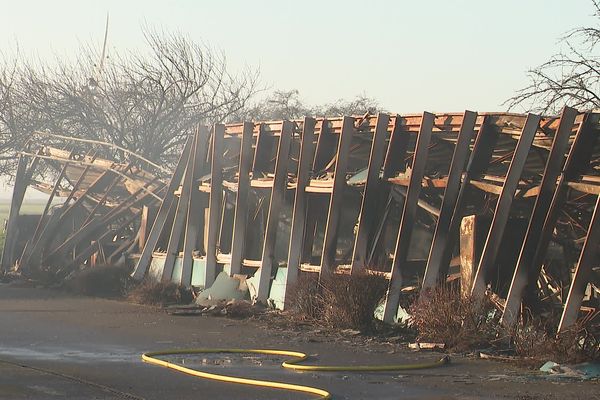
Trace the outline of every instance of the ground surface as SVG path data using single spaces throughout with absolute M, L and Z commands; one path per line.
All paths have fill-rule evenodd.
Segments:
M 427 352 L 414 353 L 398 345 L 372 344 L 362 347 L 350 341 L 332 341 L 309 335 L 270 330 L 263 322 L 236 320 L 213 317 L 173 317 L 158 309 L 109 300 L 73 296 L 53 291 L 0 285 L 0 399 L 287 399 L 311 398 L 283 391 L 258 389 L 237 385 L 216 383 L 187 376 L 140 362 L 140 355 L 143 351 L 173 348 L 200 347 L 274 348 L 291 349 L 318 355 L 317 363 L 351 363 L 370 364 L 415 362 L 438 359 L 441 355 Z M 339 399 L 600 399 L 600 386 L 593 382 L 551 381 L 540 375 L 500 363 L 454 357 L 451 365 L 436 369 L 395 373 L 325 373 L 321 374 L 288 372 L 278 367 L 278 360 L 269 357 L 265 360 L 248 357 L 211 358 L 189 357 L 184 360 L 188 366 L 198 364 L 213 371 L 304 384 L 326 389 Z

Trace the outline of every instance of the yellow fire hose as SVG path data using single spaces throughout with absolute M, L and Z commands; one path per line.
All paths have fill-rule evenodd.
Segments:
M 282 350 L 260 349 L 222 349 L 200 348 L 198 349 L 179 349 L 144 353 L 141 359 L 145 362 L 172 369 L 183 373 L 202 378 L 225 382 L 272 388 L 283 389 L 317 395 L 322 399 L 331 399 L 331 394 L 325 390 L 313 387 L 279 382 L 236 377 L 200 371 L 162 360 L 155 357 L 192 354 L 236 353 L 272 355 L 293 357 L 293 359 L 282 363 L 283 368 L 299 371 L 312 371 L 323 372 L 342 371 L 363 372 L 412 370 L 432 368 L 447 364 L 451 361 L 447 355 L 438 361 L 412 364 L 380 365 L 371 366 L 363 365 L 331 365 L 327 366 L 311 365 L 302 365 L 298 364 L 308 359 L 308 355 L 300 352 Z

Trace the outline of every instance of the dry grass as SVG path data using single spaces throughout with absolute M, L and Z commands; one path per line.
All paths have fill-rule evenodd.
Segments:
M 490 300 L 485 298 L 462 297 L 458 289 L 443 287 L 429 292 L 413 303 L 409 310 L 411 317 L 410 323 L 418 332 L 417 340 L 431 342 L 444 343 L 448 349 L 458 351 L 481 350 L 510 352 L 514 354 L 518 363 L 539 368 L 540 364 L 549 360 L 569 364 L 592 360 L 598 360 L 600 356 L 600 331 L 598 323 L 579 324 L 559 335 L 555 334 L 559 316 L 547 315 L 543 318 L 536 319 L 529 317 L 521 321 L 515 328 L 507 329 L 499 324 L 499 314 Z
M 72 292 L 89 296 L 108 297 L 121 297 L 127 292 L 129 281 L 129 272 L 126 268 L 114 266 L 99 266 L 95 267 L 91 267 L 76 273 L 68 280 L 65 282 L 64 287 L 68 290 Z
M 139 304 L 154 305 L 162 306 L 180 304 L 190 304 L 194 299 L 192 291 L 184 286 L 169 282 L 159 282 L 147 279 L 130 291 L 128 295 L 129 300 Z
M 574 364 L 586 361 L 600 359 L 600 327 L 598 323 L 577 324 L 559 335 L 555 334 L 558 323 L 558 318 L 546 318 L 545 320 L 537 319 L 530 319 L 526 322 L 521 321 L 518 325 L 507 333 L 510 338 L 510 344 L 514 348 L 515 354 L 521 358 L 522 363 L 537 366 L 541 363 L 550 360 L 558 363 L 569 364 Z
M 418 332 L 418 341 L 444 343 L 446 348 L 460 351 L 464 350 L 489 347 L 496 337 L 498 325 L 494 307 L 486 298 L 478 299 L 470 297 L 462 297 L 459 290 L 447 287 L 442 287 L 428 292 L 413 303 L 408 310 L 411 317 L 410 323 Z
M 322 277 L 319 283 L 316 275 L 305 275 L 300 277 L 297 283 L 290 291 L 289 295 L 293 314 L 301 320 L 313 322 L 324 327 L 340 329 L 354 329 L 365 330 L 371 328 L 374 320 L 373 315 L 376 307 L 384 296 L 387 285 L 387 281 L 383 278 L 378 276 L 359 273 L 352 275 L 342 275 L 334 274 Z
M 288 301 L 291 306 L 291 314 L 298 320 L 310 322 L 314 322 L 319 320 L 323 309 L 323 299 L 320 293 L 318 278 L 317 274 L 300 273 L 295 284 L 290 287 L 287 292 Z

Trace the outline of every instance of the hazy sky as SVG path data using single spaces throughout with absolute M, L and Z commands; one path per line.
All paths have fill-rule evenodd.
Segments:
M 204 1 L 200 0 L 160 1 L 107 0 L 103 1 L 16 1 L 3 1 L 0 25 L 1 48 L 8 53 L 18 42 L 21 52 L 45 58 L 57 54 L 76 54 L 79 44 L 91 41 L 100 45 L 103 38 L 106 13 L 110 13 L 109 50 L 143 47 L 141 26 L 146 25 L 167 30 L 177 30 L 223 51 L 233 71 L 247 66 L 260 68 L 263 83 L 274 89 L 297 89 L 308 103 L 322 103 L 363 94 L 376 98 L 384 108 L 392 112 L 457 111 L 467 108 L 480 111 L 503 110 L 502 102 L 526 83 L 526 70 L 543 62 L 558 49 L 558 39 L 566 31 L 591 21 L 591 0 L 509 0 L 499 1 L 477 0 L 451 1 Z

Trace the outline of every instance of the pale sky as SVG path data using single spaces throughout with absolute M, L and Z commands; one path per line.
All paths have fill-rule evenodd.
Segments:
M 262 82 L 271 88 L 284 90 L 298 89 L 306 102 L 319 104 L 363 94 L 376 98 L 384 108 L 392 112 L 459 111 L 466 109 L 481 111 L 503 111 L 502 102 L 527 83 L 526 70 L 543 62 L 557 50 L 559 37 L 567 31 L 591 21 L 591 0 L 546 0 L 378 1 L 234 1 L 216 0 L 142 1 L 120 0 L 91 1 L 77 0 L 29 1 L 4 1 L 0 18 L 1 47 L 6 52 L 18 45 L 24 54 L 36 54 L 43 59 L 54 54 L 74 54 L 82 42 L 102 43 L 106 13 L 110 14 L 108 50 L 143 47 L 141 25 L 147 25 L 166 30 L 177 30 L 223 51 L 233 71 L 246 66 L 260 68 Z
M 527 83 L 526 70 L 542 63 L 559 49 L 559 38 L 567 31 L 593 21 L 591 0 L 545 0 L 369 1 L 280 1 L 126 0 L 86 1 L 82 0 L 3 1 L 0 16 L 0 48 L 8 55 L 18 46 L 21 53 L 36 56 L 43 60 L 59 55 L 75 55 L 81 43 L 102 44 L 107 11 L 109 15 L 109 51 L 143 48 L 142 26 L 181 32 L 224 52 L 233 71 L 249 66 L 260 69 L 261 82 L 270 88 L 283 90 L 298 89 L 303 99 L 310 104 L 321 104 L 362 94 L 375 98 L 387 111 L 402 113 L 429 111 L 446 112 L 468 109 L 479 111 L 503 111 L 502 102 Z

